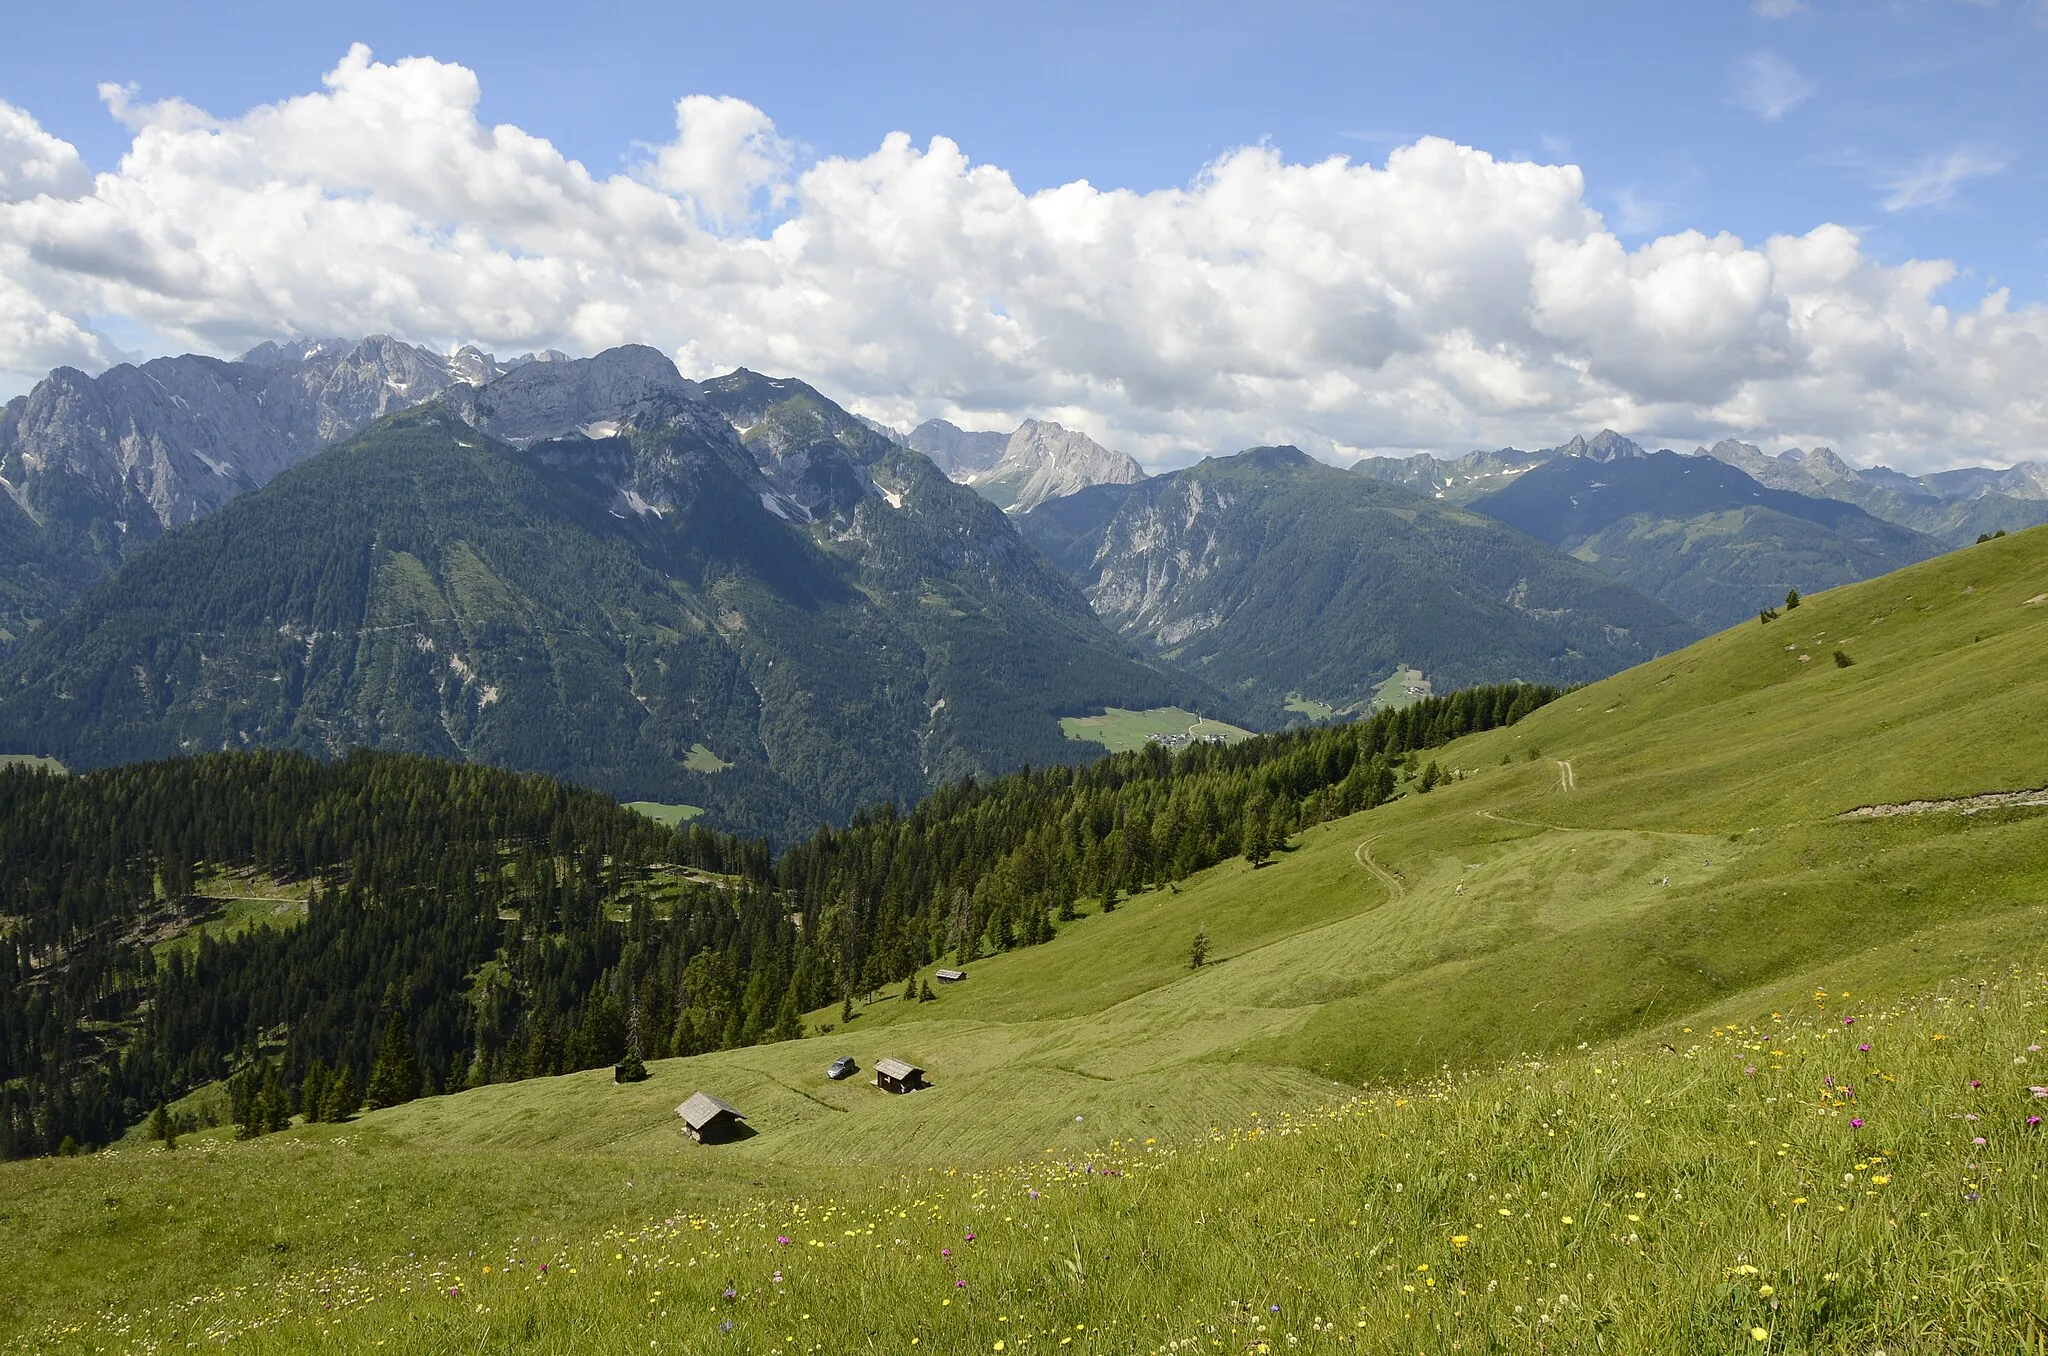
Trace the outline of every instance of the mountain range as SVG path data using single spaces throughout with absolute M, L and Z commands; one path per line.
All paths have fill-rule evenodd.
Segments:
M 1291 703 L 1348 710 L 1370 703 L 1376 685 L 1406 664 L 1451 687 L 1510 677 L 1561 683 L 1587 681 L 1684 644 L 1699 632 L 1669 609 L 1497 521 L 1435 501 L 1413 490 L 1339 470 L 1287 446 L 1217 458 L 1134 485 L 1102 485 L 1044 504 L 1021 519 L 1026 535 L 1085 588 L 1098 616 L 1161 659 L 1187 669 L 1245 703 L 1263 722 L 1284 722 Z
M 528 364 L 385 419 L 163 539 L 34 634 L 0 673 L 0 746 L 48 753 L 78 768 L 208 749 L 279 745 L 329 755 L 362 744 L 548 772 L 619 796 L 707 807 L 717 822 L 788 835 L 880 801 L 908 802 L 938 783 L 1077 757 L 1056 720 L 1109 705 L 1229 707 L 1199 681 L 1146 666 L 1096 621 L 1080 591 L 1029 547 L 1000 510 L 801 384 L 741 371 L 702 385 L 685 381 L 659 352 L 630 346 L 588 360 Z
M 1755 446 L 1730 439 L 1695 449 L 1693 456 L 1711 458 L 1737 468 L 1763 488 L 1853 504 L 1875 518 L 1928 535 L 1947 548 L 1969 544 L 1985 533 L 2018 530 L 2048 521 L 2048 467 L 2025 461 L 2005 470 L 1971 467 L 1914 476 L 1885 467 L 1855 468 L 1829 448 L 1791 449 L 1772 457 Z M 1559 446 L 1529 451 L 1509 447 L 1446 459 L 1423 453 L 1408 457 L 1366 457 L 1352 464 L 1356 473 L 1409 486 L 1455 504 L 1468 504 L 1499 490 L 1532 469 L 1566 456 L 1604 463 L 1649 456 L 1645 448 L 1611 429 L 1589 438 L 1577 437 Z

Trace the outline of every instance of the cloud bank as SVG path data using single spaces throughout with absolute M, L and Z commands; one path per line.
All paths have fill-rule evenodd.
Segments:
M 985 427 L 1030 414 L 1060 419 L 1159 465 L 1262 441 L 1294 441 L 1323 454 L 1537 444 L 1601 425 L 1676 443 L 1736 433 L 1762 442 L 1830 442 L 1852 457 L 1920 469 L 1968 459 L 2011 460 L 2048 449 L 2048 308 L 2014 308 L 1998 292 L 1955 314 L 1933 299 L 1957 274 L 1949 262 L 1878 263 L 1839 225 L 1755 243 L 1685 231 L 1628 249 L 1591 206 L 1578 168 L 1514 162 L 1431 137 L 1392 152 L 1381 167 L 1339 159 L 1296 165 L 1266 146 L 1225 154 L 1184 188 L 1136 194 L 1077 182 L 1029 195 L 943 137 L 921 148 L 897 133 L 865 157 L 804 163 L 763 112 L 737 99 L 682 98 L 674 138 L 602 178 L 521 128 L 480 124 L 474 73 L 430 58 L 379 63 L 359 45 L 325 79 L 325 89 L 224 119 L 176 100 L 142 103 L 118 88 L 102 92 L 134 137 L 117 170 L 94 176 L 24 111 L 0 103 L 0 368 L 32 374 L 64 362 L 95 369 L 121 356 L 89 318 L 124 316 L 182 345 L 229 354 L 268 337 L 385 333 L 431 343 L 591 351 L 630 339 L 664 346 L 694 376 L 741 366 L 804 377 L 867 414 L 903 423 L 934 414 Z

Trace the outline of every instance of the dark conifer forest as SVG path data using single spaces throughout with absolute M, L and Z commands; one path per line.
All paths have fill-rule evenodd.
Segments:
M 1514 721 L 1558 694 L 1552 688 L 1506 685 L 1465 690 L 1357 721 L 1169 752 L 1161 747 L 942 788 L 908 811 L 886 804 L 772 856 L 765 842 L 655 823 L 596 793 L 528 774 L 366 751 L 328 763 L 283 751 L 213 754 L 66 776 L 19 766 L 0 771 L 0 1154 L 15 1157 L 103 1145 L 186 1093 L 220 1081 L 245 1135 L 282 1127 L 294 1113 L 319 1120 L 465 1087 L 799 1036 L 804 1013 L 914 982 L 922 966 L 1046 941 L 1086 903 L 1103 909 L 1248 851 L 1267 854 L 1303 828 L 1389 800 L 1419 750 Z M 304 919 L 234 932 L 210 928 L 201 878 L 225 870 L 310 885 Z

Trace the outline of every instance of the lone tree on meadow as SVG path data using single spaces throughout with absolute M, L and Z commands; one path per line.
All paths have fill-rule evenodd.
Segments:
M 1786 610 L 1796 609 L 1802 601 L 1796 589 L 1788 589 L 1784 604 Z
M 1243 834 L 1243 857 L 1255 868 L 1272 858 L 1272 845 L 1264 817 L 1255 811 L 1248 814 Z
M 1209 947 L 1205 924 L 1198 926 L 1191 945 L 1189 964 L 1191 969 L 1201 969 L 1206 963 Z

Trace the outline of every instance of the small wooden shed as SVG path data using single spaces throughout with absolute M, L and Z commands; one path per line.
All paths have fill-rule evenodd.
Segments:
M 700 1144 L 722 1142 L 739 1136 L 745 1128 L 746 1116 L 735 1107 L 719 1098 L 702 1091 L 697 1091 L 676 1108 L 676 1115 L 684 1122 L 686 1130 Z
M 949 984 L 963 981 L 968 977 L 966 971 L 955 969 L 938 969 L 934 976 L 939 982 Z
M 893 1093 L 907 1093 L 929 1087 L 924 1070 L 900 1059 L 890 1057 L 878 1060 L 875 1066 L 875 1085 L 885 1091 Z

